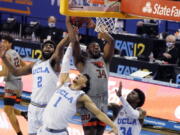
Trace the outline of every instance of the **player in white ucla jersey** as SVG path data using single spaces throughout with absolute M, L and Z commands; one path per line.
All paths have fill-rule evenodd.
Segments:
M 144 103 L 145 101 L 145 96 L 143 92 L 141 90 L 137 89 L 133 89 L 128 95 L 126 101 L 122 96 L 121 92 L 122 86 L 121 82 L 120 82 L 118 91 L 116 91 L 117 96 L 120 97 L 120 100 L 122 104 L 122 106 L 112 103 L 109 106 L 109 110 L 111 110 L 113 112 L 112 119 L 114 119 L 115 123 L 117 126 L 119 131 L 119 135 L 140 135 L 141 130 L 145 115 L 146 115 L 146 112 L 140 108 Z
M 87 47 L 87 55 L 81 55 L 79 44 L 76 44 L 74 54 L 74 58 L 75 64 L 77 68 L 81 73 L 85 73 L 89 75 L 91 79 L 90 84 L 90 89 L 88 93 L 87 93 L 91 98 L 98 108 L 105 112 L 107 110 L 108 98 L 108 85 L 109 69 L 109 65 L 112 57 L 114 53 L 114 40 L 112 36 L 107 33 L 99 33 L 99 35 L 98 35 L 100 39 L 104 39 L 106 43 L 105 44 L 103 52 L 103 55 L 101 55 L 100 45 L 96 42 L 91 42 Z M 85 135 L 103 135 L 104 130 L 106 126 L 103 122 L 99 121 L 94 114 L 93 114 L 88 110 L 84 108 L 84 109 L 80 110 L 82 122 L 83 122 L 83 128 Z M 74 41 L 76 38 L 76 34 L 73 30 L 70 35 L 74 37 Z
M 6 66 L 2 62 L 2 71 L 0 71 L 0 76 L 4 76 L 5 85 L 4 90 L 4 110 L 8 117 L 12 126 L 17 134 L 18 135 L 22 135 L 18 121 L 16 117 L 16 115 L 23 115 L 26 119 L 27 112 L 22 112 L 14 108 L 15 103 L 19 103 L 21 99 L 22 86 L 22 82 L 21 77 L 15 76 L 10 72 Z M 6 57 L 11 64 L 16 68 L 19 68 L 25 65 L 25 64 L 21 59 L 21 58 L 17 52 L 14 50 L 10 48 L 12 48 L 13 38 L 10 36 L 2 36 L 0 43 L 0 47 L 4 47 L 7 49 L 6 56 Z
M 97 118 L 104 122 L 112 127 L 114 132 L 117 133 L 117 129 L 113 123 L 104 113 L 99 110 L 91 100 L 91 99 L 84 93 L 88 91 L 89 87 L 89 83 L 90 79 L 88 75 L 79 74 L 72 82 L 73 83 L 68 83 L 67 80 L 69 80 L 68 75 L 70 64 L 70 59 L 72 55 L 72 49 L 71 44 L 73 47 L 74 43 L 74 42 L 72 42 L 67 49 L 65 54 L 63 58 L 61 72 L 59 82 L 60 86 L 56 91 L 49 102 L 46 108 L 45 109 L 43 116 L 43 125 L 38 131 L 38 135 L 68 135 L 67 127 L 69 121 L 76 113 L 77 108 L 81 107 L 85 107 L 86 108 L 90 111 L 95 114 Z M 71 27 L 67 29 L 74 29 Z
M 57 46 L 57 48 L 53 41 L 47 41 L 42 44 L 42 60 L 35 63 L 33 63 L 18 69 L 14 69 L 11 65 L 6 59 L 6 58 L 2 56 L 4 62 L 12 72 L 16 75 L 26 75 L 32 73 L 33 77 L 33 86 L 31 98 L 31 102 L 28 109 L 28 121 L 29 135 L 36 135 L 38 129 L 42 124 L 42 114 L 47 104 L 50 99 L 56 88 L 57 78 L 56 72 L 60 72 L 60 64 L 63 54 L 63 49 L 65 44 L 69 43 L 68 37 L 65 37 L 65 38 L 61 40 Z

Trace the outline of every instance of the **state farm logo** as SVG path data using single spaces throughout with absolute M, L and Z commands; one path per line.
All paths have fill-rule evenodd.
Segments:
M 145 13 L 152 13 L 152 11 L 151 2 L 147 2 L 145 6 L 146 7 L 143 7 L 142 11 Z
M 172 17 L 180 17 L 180 9 L 178 9 L 178 7 L 174 5 L 165 5 L 161 3 L 162 4 L 157 3 L 153 4 L 150 2 L 146 2 L 145 6 L 142 8 L 142 12 L 145 13 L 147 13 L 157 15 Z

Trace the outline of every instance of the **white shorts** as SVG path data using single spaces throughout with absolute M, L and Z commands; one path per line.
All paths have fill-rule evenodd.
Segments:
M 41 126 L 43 127 L 39 128 L 38 133 L 37 131 L 37 135 L 69 135 L 66 131 L 58 133 L 51 132 L 47 131 L 45 126 Z
M 29 104 L 28 111 L 28 127 L 29 131 L 28 132 L 29 134 L 33 134 L 37 133 L 38 129 L 42 126 L 42 116 L 45 108 L 43 108 L 37 107 L 31 104 Z

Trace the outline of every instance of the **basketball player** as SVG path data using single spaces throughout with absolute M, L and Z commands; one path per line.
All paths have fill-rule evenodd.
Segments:
M 17 135 L 22 135 L 22 133 L 20 129 L 19 123 L 16 117 L 16 115 L 23 115 L 26 119 L 27 112 L 22 112 L 14 108 L 15 102 L 16 104 L 18 100 L 20 103 L 20 99 L 22 90 L 22 82 L 21 77 L 14 76 L 10 71 L 8 71 L 7 67 L 2 62 L 2 71 L 0 71 L 0 76 L 4 76 L 5 85 L 4 90 L 4 110 L 9 120 Z M 4 46 L 7 50 L 6 54 L 8 61 L 12 64 L 15 69 L 20 68 L 26 64 L 21 60 L 21 59 L 19 55 L 15 50 L 11 49 L 13 41 L 13 38 L 9 36 L 3 36 L 1 39 L 0 43 L 0 47 L 2 47 Z
M 128 94 L 127 99 L 124 99 L 124 97 L 122 97 L 122 83 L 120 82 L 118 91 L 116 91 L 117 96 L 119 97 L 122 104 L 121 106 L 114 104 L 113 103 L 109 105 L 109 108 L 113 113 L 112 119 L 115 120 L 115 124 L 116 124 L 119 130 L 119 135 L 140 135 L 141 130 L 145 115 L 146 115 L 146 112 L 140 108 L 144 103 L 145 101 L 145 97 L 144 93 L 140 90 L 139 89 L 135 89 L 131 92 Z
M 99 37 L 105 39 L 106 43 L 104 47 L 103 55 L 101 55 L 100 45 L 96 42 L 91 42 L 87 47 L 87 55 L 81 55 L 79 44 L 75 44 L 74 50 L 73 52 L 75 64 L 77 68 L 81 73 L 89 75 L 91 79 L 90 84 L 90 89 L 88 93 L 87 94 L 92 100 L 96 105 L 99 108 L 104 112 L 108 111 L 107 110 L 108 98 L 108 86 L 109 66 L 112 57 L 114 53 L 114 40 L 112 36 L 111 36 L 107 33 L 99 33 Z M 85 135 L 103 135 L 104 130 L 106 126 L 106 124 L 100 121 L 95 115 L 85 108 L 80 110 L 82 122 L 83 122 L 83 128 Z M 68 35 L 75 39 L 76 41 L 76 35 L 75 31 L 70 31 L 71 35 Z M 68 23 L 67 27 L 69 26 L 70 28 L 71 24 L 70 19 L 67 18 L 66 23 Z M 83 57 L 86 56 L 88 57 Z
M 68 135 L 67 127 L 69 121 L 76 113 L 77 108 L 82 107 L 86 108 L 91 112 L 99 119 L 105 123 L 111 126 L 114 132 L 117 134 L 117 129 L 113 122 L 102 112 L 99 110 L 89 97 L 85 93 L 88 91 L 89 87 L 89 83 L 90 79 L 88 75 L 79 74 L 72 82 L 73 83 L 68 83 L 68 75 L 70 63 L 70 59 L 72 55 L 72 45 L 75 43 L 71 44 L 71 42 L 69 46 L 67 49 L 65 54 L 63 58 L 61 71 L 59 83 L 62 86 L 58 88 L 52 97 L 47 106 L 45 109 L 43 116 L 43 126 L 39 129 L 38 134 L 39 135 L 55 135 L 53 134 L 60 135 Z
M 43 54 L 42 60 L 39 61 L 35 63 L 33 63 L 18 69 L 14 69 L 4 56 L 5 56 L 6 52 L 2 57 L 3 61 L 14 74 L 19 76 L 20 75 L 26 75 L 32 73 L 33 77 L 33 85 L 31 97 L 31 102 L 28 108 L 28 121 L 29 135 L 36 135 L 37 133 L 38 128 L 42 125 L 42 114 L 48 102 L 53 94 L 55 90 L 57 85 L 56 85 L 58 78 L 57 74 L 56 73 L 60 72 L 60 62 L 62 58 L 64 45 L 66 45 L 69 41 L 67 36 L 59 42 L 59 44 L 55 48 L 55 43 L 52 41 L 47 41 L 42 44 L 42 56 Z

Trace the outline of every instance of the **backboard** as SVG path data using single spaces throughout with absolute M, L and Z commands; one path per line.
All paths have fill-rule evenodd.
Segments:
M 120 6 L 121 4 L 120 0 L 61 0 L 60 3 L 60 13 L 64 15 L 74 16 L 87 17 L 110 17 L 114 18 L 129 19 L 135 19 L 139 17 L 136 17 L 122 13 L 120 10 Z

